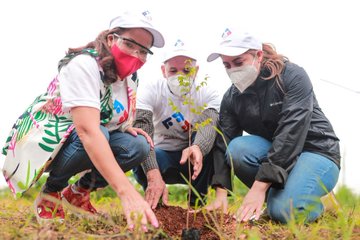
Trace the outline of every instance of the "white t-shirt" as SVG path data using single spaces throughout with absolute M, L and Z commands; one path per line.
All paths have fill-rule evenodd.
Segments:
M 93 107 L 97 109 L 101 110 L 100 101 L 100 93 L 104 86 L 104 84 L 101 79 L 99 67 L 95 59 L 87 54 L 82 54 L 75 57 L 66 65 L 62 68 L 58 77 L 60 86 L 60 92 L 63 110 L 65 112 L 70 111 L 71 108 L 79 106 Z M 113 116 L 110 122 L 106 126 L 110 131 L 118 129 L 121 124 L 128 118 L 128 97 L 126 81 L 119 81 L 119 80 L 112 84 L 111 83 L 112 91 L 112 98 Z
M 159 79 L 155 81 L 147 83 L 141 83 L 138 88 L 137 105 L 137 109 L 149 110 L 153 113 L 154 133 L 154 142 L 155 146 L 164 150 L 172 151 L 181 150 L 187 147 L 189 143 L 189 124 L 194 125 L 199 119 L 199 115 L 190 112 L 189 105 L 184 105 L 182 99 L 172 94 L 168 88 L 166 79 Z M 219 111 L 221 99 L 220 96 L 216 90 L 211 88 L 209 85 L 201 87 L 197 92 L 194 87 L 197 86 L 197 81 L 196 80 L 192 93 L 192 97 L 194 104 L 190 107 L 202 107 L 206 105 L 205 109 L 212 108 Z M 171 106 L 169 104 L 169 97 L 180 112 L 173 111 Z

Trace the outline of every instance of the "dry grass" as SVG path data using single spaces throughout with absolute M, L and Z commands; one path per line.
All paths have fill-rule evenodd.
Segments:
M 14 200 L 8 189 L 0 190 L 0 239 L 167 239 L 166 235 L 161 230 L 153 230 L 146 234 L 137 228 L 132 234 L 126 230 L 125 220 L 121 213 L 120 204 L 119 200 L 115 196 L 110 188 L 105 189 L 92 194 L 92 201 L 96 207 L 103 215 L 96 220 L 81 219 L 72 214 L 67 214 L 64 224 L 55 223 L 38 226 L 33 211 L 33 202 L 38 190 L 36 188 L 29 191 L 25 196 L 20 199 Z M 278 224 L 264 217 L 250 226 L 239 224 L 236 228 L 236 233 L 237 239 L 352 239 L 360 239 L 360 200 L 359 196 L 354 196 L 347 188 L 341 188 L 336 195 L 341 207 L 337 214 L 328 212 L 316 222 L 307 225 L 299 224 L 292 222 L 287 225 Z M 179 192 L 171 195 L 173 204 L 180 199 L 174 198 L 176 194 L 183 195 Z

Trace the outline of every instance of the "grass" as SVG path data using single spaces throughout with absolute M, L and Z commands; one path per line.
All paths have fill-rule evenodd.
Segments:
M 92 201 L 99 211 L 105 214 L 100 218 L 91 220 L 77 217 L 73 214 L 68 214 L 63 224 L 57 223 L 38 225 L 33 212 L 33 202 L 40 188 L 41 183 L 28 191 L 22 198 L 15 200 L 10 192 L 7 188 L 0 190 L 0 239 L 162 239 L 161 229 L 145 234 L 139 229 L 135 229 L 133 233 L 126 232 L 126 222 L 121 213 L 121 204 L 115 193 L 109 187 L 91 194 Z M 336 193 L 336 198 L 340 204 L 340 208 L 336 214 L 332 212 L 326 212 L 320 219 L 313 223 L 309 224 L 297 224 L 293 221 L 286 225 L 279 224 L 267 219 L 263 219 L 254 224 L 251 228 L 245 228 L 239 223 L 236 234 L 238 239 L 342 239 L 360 239 L 360 197 L 353 194 L 350 190 L 345 187 L 340 187 Z M 183 186 L 169 186 L 170 196 L 170 201 L 172 205 L 186 206 L 186 200 L 187 188 Z M 230 197 L 229 200 L 230 212 L 235 210 L 247 190 L 239 181 L 235 181 L 235 192 L 236 198 Z M 208 196 L 210 199 L 214 197 L 214 192 L 212 189 Z M 134 183 L 137 189 L 142 192 L 140 186 Z

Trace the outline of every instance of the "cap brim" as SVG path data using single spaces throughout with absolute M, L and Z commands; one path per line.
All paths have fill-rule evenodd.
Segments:
M 165 62 L 175 57 L 179 56 L 183 56 L 196 61 L 197 60 L 192 53 L 191 55 L 189 51 L 185 51 L 183 50 L 181 51 L 173 51 L 166 53 L 165 54 L 163 60 L 163 62 Z
M 208 56 L 207 61 L 209 62 L 213 61 L 219 57 L 220 55 L 231 56 L 237 56 L 242 54 L 249 50 L 248 48 L 230 47 L 224 47 L 222 46 Z
M 153 38 L 153 46 L 156 47 L 161 48 L 165 45 L 165 41 L 163 35 L 154 27 L 152 25 L 149 21 L 140 19 L 144 16 L 139 16 L 135 14 L 129 12 L 125 12 L 124 14 L 115 18 L 111 20 L 110 24 L 109 29 L 112 29 L 116 27 L 125 28 L 142 28 L 146 30 L 152 34 Z
M 144 28 L 148 31 L 153 35 L 153 46 L 159 48 L 160 48 L 164 47 L 165 43 L 165 42 L 164 38 L 160 32 L 152 28 Z

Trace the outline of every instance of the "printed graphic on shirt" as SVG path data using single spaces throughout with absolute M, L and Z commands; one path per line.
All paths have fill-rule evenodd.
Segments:
M 118 123 L 116 124 L 118 125 L 122 124 L 128 117 L 128 112 L 125 108 L 121 102 L 116 99 L 115 100 L 113 104 L 115 112 L 116 110 L 116 115 L 120 116 L 119 119 Z
M 112 112 L 113 116 L 109 123 L 105 126 L 111 131 L 116 130 L 123 126 L 127 122 L 128 122 L 134 109 L 134 104 L 136 95 L 136 91 L 134 91 L 128 86 L 126 82 L 122 81 L 118 81 L 112 84 L 112 100 L 111 98 Z
M 166 118 L 162 121 L 162 124 L 168 129 L 170 129 L 173 125 L 174 127 L 174 123 L 176 123 L 181 126 L 181 127 L 183 130 L 183 132 L 188 132 L 190 128 L 190 123 L 186 120 L 181 112 L 174 112 L 170 117 Z

